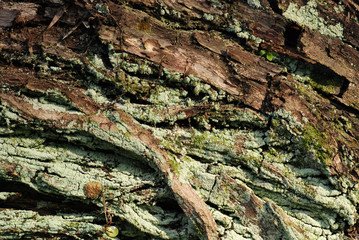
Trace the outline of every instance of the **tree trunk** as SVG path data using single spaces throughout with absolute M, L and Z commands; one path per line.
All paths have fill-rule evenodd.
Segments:
M 24 2 L 2 2 L 0 8 L 0 71 L 1 86 L 0 99 L 0 239 L 113 239 L 109 226 L 117 226 L 120 239 L 358 239 L 359 172 L 358 167 L 359 137 L 359 5 L 354 0 L 328 1 L 249 0 L 245 1 L 205 0 L 154 1 L 31 0 Z

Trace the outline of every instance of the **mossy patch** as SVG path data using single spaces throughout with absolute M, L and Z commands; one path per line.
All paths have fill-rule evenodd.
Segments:
M 316 126 L 308 124 L 304 128 L 303 136 L 304 146 L 306 148 L 310 151 L 310 147 L 311 148 L 316 151 L 314 152 L 317 158 L 323 163 L 328 166 L 330 164 L 333 148 L 330 144 L 330 139 L 326 132 L 322 130 L 319 130 Z
M 345 78 L 334 73 L 333 71 L 322 66 L 316 66 L 309 76 L 310 76 L 309 80 L 309 84 L 315 89 L 320 91 L 326 94 L 338 95 L 340 92 L 341 87 L 345 84 Z

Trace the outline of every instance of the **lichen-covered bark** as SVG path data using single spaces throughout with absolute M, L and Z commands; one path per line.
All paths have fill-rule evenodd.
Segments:
M 1 3 L 0 10 L 0 79 L 1 83 L 0 102 L 0 239 L 42 238 L 47 239 L 113 239 L 105 234 L 105 227 L 112 224 L 120 229 L 118 239 L 353 239 L 358 237 L 359 172 L 358 167 L 359 93 L 359 40 L 358 5 L 352 1 L 307 1 L 267 0 L 229 1 L 220 0 L 142 1 L 33 0 Z

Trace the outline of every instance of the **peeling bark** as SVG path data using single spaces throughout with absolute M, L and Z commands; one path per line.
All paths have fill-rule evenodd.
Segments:
M 6 2 L 0 4 L 0 82 L 0 187 L 0 238 L 9 239 L 41 238 L 48 239 L 112 239 L 105 231 L 110 224 L 120 229 L 118 239 L 358 239 L 358 164 L 359 104 L 358 99 L 359 29 L 357 4 L 351 1 L 204 1 L 143 1 L 133 0 L 125 2 L 75 0 L 71 1 L 52 0 L 48 1 Z

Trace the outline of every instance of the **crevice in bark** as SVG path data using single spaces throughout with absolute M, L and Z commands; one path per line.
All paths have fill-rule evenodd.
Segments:
M 299 40 L 303 30 L 302 29 L 301 27 L 294 23 L 291 23 L 287 25 L 284 32 L 284 44 L 289 47 L 296 49 L 297 45 L 298 47 Z
M 339 84 L 340 90 L 339 94 L 333 95 L 335 94 L 330 94 L 322 89 L 321 87 L 316 87 L 314 84 L 313 88 L 316 92 L 324 98 L 330 100 L 330 102 L 340 110 L 344 110 L 348 112 L 352 113 L 356 115 L 359 115 L 359 110 L 354 107 L 349 106 L 343 103 L 339 100 L 335 97 L 337 97 L 341 98 L 348 88 L 350 83 L 347 79 L 336 74 L 329 69 L 324 66 L 320 65 L 318 70 L 318 67 L 313 73 L 313 79 L 315 82 L 320 84 L 323 83 L 325 84 L 326 79 L 322 83 L 322 79 L 326 77 L 334 79 L 339 79 L 337 80 L 339 81 L 334 84 Z M 332 81 L 334 80 L 330 80 L 328 81 Z
M 282 11 L 283 12 L 279 7 L 278 4 L 278 0 L 268 0 L 268 1 L 270 5 L 272 10 L 276 13 L 280 15 L 282 15 Z
M 347 112 L 351 113 L 357 116 L 359 116 L 359 110 L 354 107 L 349 106 L 332 97 L 327 95 L 328 94 L 322 93 L 327 98 L 330 100 L 331 104 L 332 104 L 338 108 L 338 109 L 343 110 Z
M 157 206 L 161 208 L 166 211 L 177 212 L 183 212 L 183 211 L 176 201 L 175 199 L 165 198 L 161 198 L 163 199 L 159 199 L 156 203 L 156 207 Z
M 100 214 L 101 209 L 94 204 L 89 203 L 85 203 L 81 201 L 77 201 L 72 199 L 68 199 L 57 196 L 41 193 L 36 191 L 22 183 L 8 182 L 1 180 L 0 183 L 0 191 L 5 192 L 14 193 L 14 195 L 2 202 L 1 206 L 4 208 L 10 208 L 18 210 L 31 210 L 37 212 L 42 216 L 51 215 L 55 215 L 59 213 L 66 214 L 74 214 L 78 213 L 85 214 L 96 215 Z
M 346 79 L 345 79 L 340 89 L 340 91 L 338 95 L 338 97 L 342 98 L 344 93 L 347 91 L 350 84 L 350 82 Z
M 42 233 L 35 233 L 33 234 L 26 234 L 21 237 L 17 238 L 17 239 L 21 240 L 25 240 L 33 238 L 48 239 L 52 239 L 57 238 L 65 240 L 74 240 L 78 239 L 78 236 L 69 236 L 65 234 L 60 234 Z

